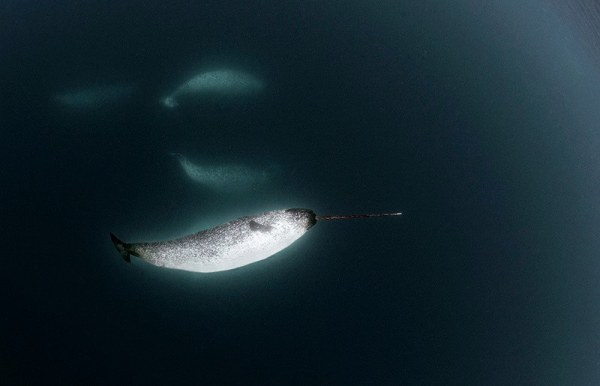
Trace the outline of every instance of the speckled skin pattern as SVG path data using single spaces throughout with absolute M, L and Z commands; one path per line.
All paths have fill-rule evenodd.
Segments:
M 313 211 L 306 209 L 284 209 L 266 212 L 257 216 L 246 216 L 206 230 L 174 240 L 156 242 L 129 244 L 128 249 L 133 255 L 138 256 L 152 264 L 163 267 L 199 272 L 211 272 L 227 270 L 243 266 L 266 258 L 284 249 L 300 237 L 316 223 L 316 217 Z

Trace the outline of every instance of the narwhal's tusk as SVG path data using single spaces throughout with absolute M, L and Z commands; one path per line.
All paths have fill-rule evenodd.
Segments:
M 402 212 L 397 212 L 393 213 L 386 213 L 364 214 L 342 215 L 326 215 L 316 216 L 317 220 L 327 221 L 340 220 L 346 220 L 360 218 L 378 217 L 393 216 L 398 216 L 402 215 Z

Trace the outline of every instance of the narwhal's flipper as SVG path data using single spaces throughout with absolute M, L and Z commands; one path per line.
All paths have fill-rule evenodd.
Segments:
M 126 262 L 130 263 L 130 256 L 131 254 L 130 245 L 121 241 L 111 232 L 110 235 L 111 239 L 115 246 L 118 251 Z
M 267 233 L 273 230 L 273 227 L 269 225 L 267 225 L 261 224 L 253 220 L 252 219 L 249 223 L 249 226 L 252 231 L 258 231 L 262 232 Z

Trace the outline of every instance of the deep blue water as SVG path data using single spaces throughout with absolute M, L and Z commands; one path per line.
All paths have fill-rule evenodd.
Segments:
M 2 255 L 3 310 L 1 314 L 0 377 L 8 384 L 63 383 L 200 384 L 596 384 L 600 378 L 600 290 L 598 179 L 599 62 L 594 54 L 594 15 L 570 13 L 550 1 L 435 2 L 350 1 L 220 2 L 36 2 L 8 1 L 0 6 L 1 153 Z M 126 240 L 160 239 L 189 233 L 244 215 L 286 207 L 307 207 L 324 214 L 403 211 L 402 217 L 319 224 L 289 248 L 267 260 L 232 271 L 204 274 L 161 269 L 136 260 L 124 263 L 107 237 L 110 230 Z M 195 104 L 168 111 L 159 103 L 161 98 L 206 65 L 237 66 L 264 78 L 266 89 L 256 97 Z M 216 194 L 188 180 L 168 152 L 190 153 L 202 159 L 279 165 L 284 174 L 270 185 L 250 192 Z M 76 109 L 58 105 L 53 98 L 59 92 L 101 84 L 133 84 L 133 94 L 102 108 Z

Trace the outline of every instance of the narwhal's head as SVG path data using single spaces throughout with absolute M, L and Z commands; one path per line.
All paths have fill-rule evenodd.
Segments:
M 313 211 L 309 209 L 295 208 L 285 209 L 284 214 L 287 220 L 300 226 L 307 230 L 316 224 L 316 215 Z
M 176 100 L 172 96 L 168 96 L 161 100 L 161 102 L 165 107 L 170 108 L 174 108 L 178 106 L 178 104 Z

